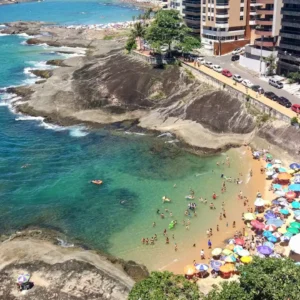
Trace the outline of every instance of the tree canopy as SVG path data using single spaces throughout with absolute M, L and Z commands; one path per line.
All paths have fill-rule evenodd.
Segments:
M 240 275 L 239 282 L 226 282 L 222 284 L 220 289 L 217 288 L 210 292 L 204 299 L 207 300 L 293 300 L 300 299 L 300 267 L 295 265 L 294 261 L 288 259 L 280 260 L 282 259 L 271 258 L 265 259 L 255 258 L 251 264 L 240 267 Z
M 190 35 L 191 30 L 184 24 L 181 16 L 178 11 L 174 10 L 161 10 L 156 13 L 154 21 L 150 24 L 147 30 L 146 35 L 146 39 L 151 45 L 155 49 L 159 50 L 162 45 L 168 45 L 169 50 L 171 50 L 171 45 L 173 44 L 180 47 L 186 51 L 190 51 L 195 48 L 200 48 L 201 45 L 200 40 L 195 38 Z
M 129 295 L 129 300 L 179 300 L 177 299 L 186 300 L 199 300 L 200 296 L 198 288 L 196 284 L 189 281 L 180 275 L 175 275 L 170 272 L 152 272 L 150 276 L 146 279 L 142 281 L 135 284 Z

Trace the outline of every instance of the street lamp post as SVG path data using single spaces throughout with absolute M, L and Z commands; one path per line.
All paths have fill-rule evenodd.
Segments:
M 261 46 L 260 61 L 260 77 L 261 75 L 262 70 L 261 72 L 262 66 L 262 60 L 263 54 L 262 56 L 263 52 L 262 53 L 263 49 L 262 51 L 264 37 L 262 34 L 261 42 Z

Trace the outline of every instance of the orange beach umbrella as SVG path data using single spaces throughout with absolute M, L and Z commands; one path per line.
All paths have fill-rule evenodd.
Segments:
M 235 269 L 234 265 L 230 263 L 231 264 L 226 264 L 220 267 L 220 271 L 224 273 L 227 273 L 235 271 Z
M 184 274 L 187 275 L 193 275 L 197 272 L 194 266 L 192 265 L 188 265 L 186 266 L 185 266 L 184 270 Z
M 282 173 L 278 174 L 278 175 L 277 179 L 280 180 L 290 180 L 292 176 L 290 175 L 292 174 L 286 173 Z

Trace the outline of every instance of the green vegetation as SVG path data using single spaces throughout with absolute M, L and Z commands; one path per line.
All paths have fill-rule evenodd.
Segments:
M 162 91 L 158 91 L 156 92 L 149 97 L 153 100 L 160 100 L 164 98 L 166 98 L 166 96 L 164 92 Z
M 284 260 L 272 258 L 265 259 L 255 258 L 251 264 L 243 266 L 239 269 L 241 275 L 239 282 L 222 283 L 221 288 L 217 288 L 210 292 L 208 296 L 203 298 L 206 300 L 289 300 L 299 299 L 300 273 L 300 267 L 295 265 L 294 261 L 287 259 Z
M 297 117 L 293 117 L 291 120 L 291 125 L 294 125 L 299 123 L 298 120 L 298 118 Z
M 267 70 L 267 74 L 265 75 L 270 76 L 271 76 L 275 73 L 276 65 L 276 59 L 272 53 L 269 57 L 264 58 L 264 60 L 266 63 L 268 68 Z
M 125 47 L 125 48 L 129 53 L 132 49 L 133 50 L 137 48 L 136 42 L 134 37 L 130 36 L 127 41 Z
M 292 72 L 288 74 L 288 76 L 289 80 L 288 80 L 290 84 L 295 83 L 300 83 L 300 72 Z
M 188 77 L 193 80 L 194 78 L 195 80 L 195 77 L 193 73 L 189 70 L 185 68 L 186 69 L 184 69 Z
M 103 39 L 104 40 L 113 40 L 115 36 L 111 35 L 105 35 Z
M 129 295 L 129 300 L 179 300 L 177 299 L 186 300 L 200 300 L 200 294 L 197 285 L 189 281 L 180 275 L 175 275 L 169 272 L 152 272 L 150 276 L 146 279 L 135 284 Z

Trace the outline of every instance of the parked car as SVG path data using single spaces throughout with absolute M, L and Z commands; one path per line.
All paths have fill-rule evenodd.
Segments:
M 205 59 L 201 57 L 199 57 L 195 60 L 198 62 L 202 64 L 205 64 Z
M 251 86 L 251 89 L 255 91 L 256 92 L 261 93 L 259 94 L 264 94 L 264 89 L 258 85 L 255 85 Z
M 231 60 L 232 61 L 236 61 L 240 59 L 240 56 L 238 55 L 232 55 Z
M 242 82 L 243 79 L 240 75 L 236 74 L 234 75 L 233 76 L 233 80 L 234 80 L 238 82 Z
M 223 75 L 227 77 L 232 77 L 232 74 L 229 70 L 225 69 L 221 72 L 222 74 Z
M 224 70 L 218 65 L 213 65 L 213 70 L 220 73 Z
M 278 80 L 271 78 L 270 77 L 269 82 L 270 85 L 275 87 L 279 89 L 283 88 L 283 83 Z
M 291 107 L 292 110 L 297 113 L 300 113 L 300 104 L 293 104 Z
M 243 50 L 243 48 L 237 48 L 233 50 L 232 53 L 234 55 L 241 53 Z
M 253 83 L 250 83 L 252 82 L 246 79 L 245 78 L 242 82 L 243 85 L 250 88 L 253 86 Z
M 211 62 L 207 61 L 205 61 L 205 66 L 209 68 L 212 68 L 213 66 L 213 64 Z
M 272 100 L 276 100 L 274 99 L 278 98 L 275 93 L 271 92 L 272 91 L 268 91 L 264 93 L 265 97 L 271 99 Z
M 288 108 L 289 108 L 293 105 L 291 103 L 287 98 L 283 97 L 279 97 L 279 104 L 280 104 Z

